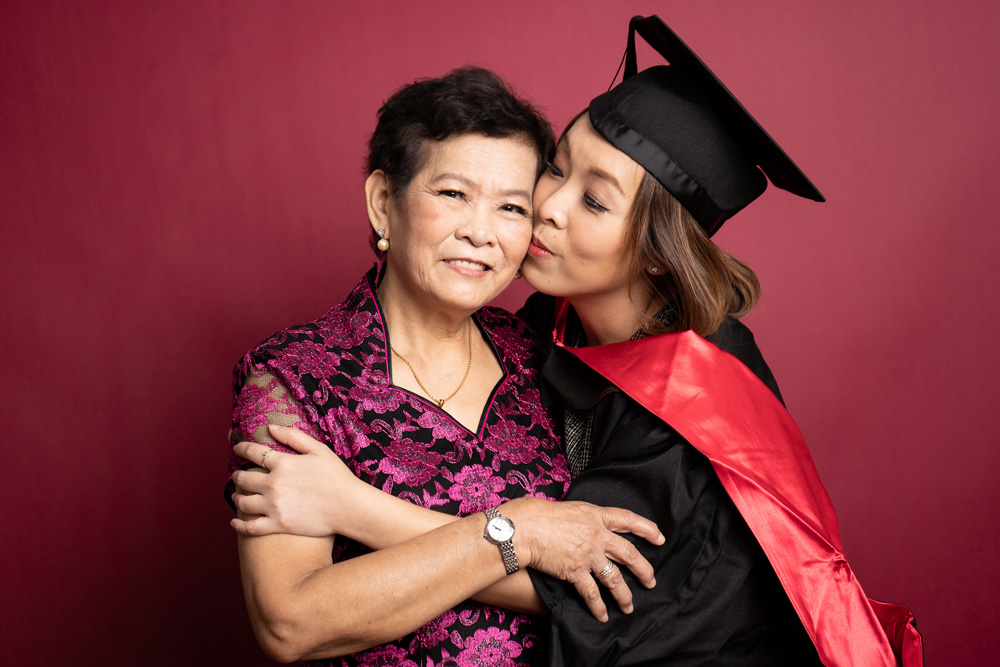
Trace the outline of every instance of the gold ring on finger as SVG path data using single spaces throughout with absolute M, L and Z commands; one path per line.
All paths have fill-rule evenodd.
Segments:
M 605 567 L 599 572 L 594 574 L 594 575 L 598 580 L 602 581 L 612 575 L 615 570 L 615 566 L 614 562 L 609 559 Z

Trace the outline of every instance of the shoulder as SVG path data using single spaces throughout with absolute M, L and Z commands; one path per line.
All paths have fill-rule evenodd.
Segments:
M 516 315 L 533 330 L 540 340 L 546 340 L 550 338 L 555 324 L 555 297 L 536 292 L 527 298 L 524 305 L 517 311 Z
M 250 381 L 251 377 L 263 371 L 274 372 L 286 357 L 304 346 L 315 345 L 323 328 L 323 318 L 285 328 L 274 333 L 246 352 L 236 364 L 233 373 L 233 385 L 236 390 Z M 277 374 L 284 380 L 283 374 Z
M 487 306 L 479 310 L 476 314 L 485 331 L 492 337 L 497 344 L 503 346 L 506 339 L 514 339 L 520 346 L 526 342 L 530 343 L 532 347 L 537 347 L 538 338 L 532 329 L 522 319 L 506 310 L 498 307 Z
M 254 369 L 273 368 L 280 365 L 288 357 L 323 353 L 355 347 L 363 342 L 371 334 L 373 323 L 379 318 L 367 277 L 362 279 L 344 300 L 331 308 L 319 318 L 284 328 L 272 334 L 248 351 L 235 366 L 234 373 L 234 383 L 242 384 Z
M 759 352 L 752 331 L 738 319 L 727 316 L 718 329 L 705 338 L 718 347 L 738 357 L 743 353 L 754 351 Z
M 717 331 L 705 338 L 724 351 L 734 356 L 745 365 L 783 402 L 777 383 L 756 342 L 752 331 L 740 321 L 732 317 L 727 317 Z
M 503 309 L 494 307 L 485 307 L 476 313 L 478 319 L 509 371 L 519 369 L 523 371 L 537 368 L 540 350 L 538 337 L 520 318 Z

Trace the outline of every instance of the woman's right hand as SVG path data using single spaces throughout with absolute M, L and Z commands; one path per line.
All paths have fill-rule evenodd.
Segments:
M 631 592 L 617 565 L 626 566 L 646 588 L 652 588 L 655 584 L 653 567 L 630 542 L 617 533 L 629 532 L 655 545 L 663 545 L 665 538 L 654 523 L 628 510 L 604 507 L 576 501 L 554 502 L 538 498 L 521 498 L 505 503 L 500 510 L 516 524 L 514 543 L 515 551 L 522 564 L 573 584 L 594 616 L 601 621 L 607 621 L 607 610 L 600 593 L 595 574 L 603 572 L 609 562 L 616 564 L 612 572 L 601 581 L 609 590 L 624 613 L 631 613 L 633 609 Z
M 233 448 L 237 455 L 260 466 L 255 469 L 234 472 L 233 479 L 236 489 L 232 498 L 242 517 L 231 520 L 231 524 L 238 533 L 249 536 L 258 536 L 277 533 L 293 534 L 311 537 L 324 537 L 337 534 L 353 537 L 357 505 L 374 489 L 359 480 L 335 453 L 322 443 L 295 428 L 270 425 L 271 435 L 279 442 L 299 452 L 299 456 L 278 451 L 265 444 L 241 442 Z M 266 463 L 262 458 L 268 451 Z

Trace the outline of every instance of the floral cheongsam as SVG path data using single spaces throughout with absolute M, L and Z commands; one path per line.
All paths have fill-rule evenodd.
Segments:
M 392 385 L 386 328 L 375 292 L 376 271 L 372 269 L 341 304 L 316 321 L 282 330 L 248 353 L 234 370 L 233 442 L 243 438 L 273 444 L 265 429 L 268 422 L 294 426 L 325 442 L 360 478 L 385 491 L 418 505 L 459 516 L 476 513 L 510 499 L 528 495 L 561 500 L 571 479 L 549 416 L 541 406 L 537 381 L 537 344 L 533 334 L 514 316 L 495 308 L 482 308 L 473 318 L 493 346 L 505 374 L 492 394 L 476 433 L 471 432 L 425 398 Z M 469 600 L 446 612 L 418 630 L 396 641 L 341 658 L 310 663 L 315 665 L 437 667 L 540 665 L 546 641 L 542 628 L 525 615 Z M 332 557 L 335 562 L 368 552 L 364 546 L 338 536 Z M 248 462 L 231 456 L 230 473 Z

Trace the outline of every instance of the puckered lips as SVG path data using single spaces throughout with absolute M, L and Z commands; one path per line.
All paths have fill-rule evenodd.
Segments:
M 540 258 L 552 256 L 554 254 L 545 245 L 540 242 L 536 236 L 532 236 L 528 249 L 528 254 L 533 257 Z

